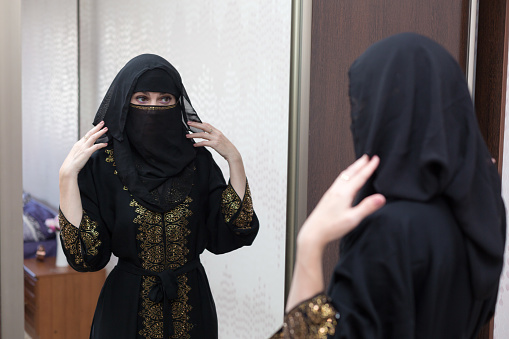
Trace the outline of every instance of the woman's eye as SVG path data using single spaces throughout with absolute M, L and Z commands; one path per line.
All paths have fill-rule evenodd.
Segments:
M 162 101 L 160 102 L 166 103 L 170 103 L 172 99 L 171 97 L 164 97 L 160 99 Z
M 138 102 L 145 102 L 149 99 L 145 96 L 137 96 L 136 99 Z

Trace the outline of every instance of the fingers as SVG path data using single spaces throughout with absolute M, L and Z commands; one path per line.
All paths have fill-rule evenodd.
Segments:
M 102 120 L 101 122 L 88 131 L 82 139 L 86 144 L 90 146 L 94 144 L 99 138 L 107 132 L 108 128 L 104 127 L 104 123 Z
M 352 212 L 354 224 L 356 225 L 361 222 L 364 218 L 374 212 L 380 208 L 385 205 L 386 200 L 384 196 L 380 194 L 374 194 L 367 197 L 362 200 L 359 204 L 352 208 Z
M 188 123 L 190 126 L 198 128 L 202 130 L 207 133 L 211 134 L 216 130 L 213 126 L 208 123 L 201 123 L 192 121 L 188 121 Z
M 88 140 L 88 138 L 100 130 L 104 125 L 104 121 L 102 121 L 100 122 L 86 133 L 84 137 L 85 140 Z
M 195 147 L 201 147 L 206 146 L 213 147 L 212 143 L 211 143 L 208 141 L 199 141 L 201 142 L 197 142 L 192 145 Z
M 201 132 L 197 132 L 199 133 L 186 134 L 186 138 L 198 138 L 210 140 L 211 135 L 209 133 Z
M 378 166 L 380 161 L 379 156 L 373 156 L 370 160 L 367 155 L 364 155 L 361 157 L 341 173 L 336 180 L 340 183 L 348 182 L 352 189 L 356 191 L 362 187 L 374 172 Z
M 359 169 L 355 174 L 352 180 L 352 186 L 357 190 L 361 188 L 372 175 L 374 173 L 380 162 L 380 160 L 378 156 L 373 156 L 370 160 L 361 167 Z
M 356 174 L 365 164 L 369 162 L 369 157 L 365 154 L 362 156 L 344 170 L 343 172 L 346 175 L 352 176 Z

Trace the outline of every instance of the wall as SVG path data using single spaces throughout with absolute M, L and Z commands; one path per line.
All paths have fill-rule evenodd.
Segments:
M 8 339 L 13 338 L 22 338 L 24 321 L 23 314 L 23 302 L 22 233 L 22 227 L 14 227 L 22 223 L 22 209 L 21 188 L 22 184 L 21 171 L 22 162 L 21 155 L 21 71 L 21 0 L 12 0 L 0 2 L 0 146 L 0 290 L 0 338 Z
M 291 2 L 271 0 L 255 1 L 161 1 L 112 0 L 80 2 L 80 135 L 89 129 L 98 106 L 115 75 L 128 60 L 141 53 L 156 53 L 168 59 L 180 72 L 188 93 L 201 119 L 217 127 L 235 144 L 243 156 L 257 214 L 262 228 L 252 246 L 222 256 L 203 255 L 202 260 L 208 275 L 218 311 L 220 338 L 266 338 L 282 324 L 284 295 L 285 242 L 287 175 Z M 227 162 L 212 151 L 224 174 L 228 177 Z

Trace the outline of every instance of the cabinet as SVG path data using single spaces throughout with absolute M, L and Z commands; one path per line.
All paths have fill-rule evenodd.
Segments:
M 35 259 L 24 259 L 24 288 L 25 310 L 25 331 L 34 339 L 48 339 L 89 338 L 91 325 L 95 308 L 99 294 L 105 279 L 105 270 L 83 273 L 77 272 L 70 267 L 55 267 L 55 257 L 48 257 L 42 262 Z

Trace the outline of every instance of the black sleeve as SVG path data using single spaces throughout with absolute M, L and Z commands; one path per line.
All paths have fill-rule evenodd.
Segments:
M 243 246 L 250 245 L 254 240 L 257 234 L 259 227 L 259 223 L 253 208 L 253 204 L 249 185 L 246 180 L 246 188 L 244 197 L 242 201 L 233 188 L 230 183 L 226 184 L 221 171 L 212 159 L 209 180 L 209 214 L 207 218 L 207 225 L 209 237 L 207 244 L 207 249 L 211 252 L 217 254 L 229 252 Z
M 76 226 L 72 225 L 61 211 L 59 211 L 59 222 L 61 230 L 60 237 L 61 235 L 62 246 L 68 262 L 71 267 L 78 271 L 96 271 L 102 269 L 108 262 L 111 256 L 110 241 L 110 234 L 101 217 L 101 213 L 98 204 L 97 192 L 95 187 L 93 174 L 89 165 L 90 161 L 81 171 L 78 180 L 83 209 L 83 214 L 80 224 Z

